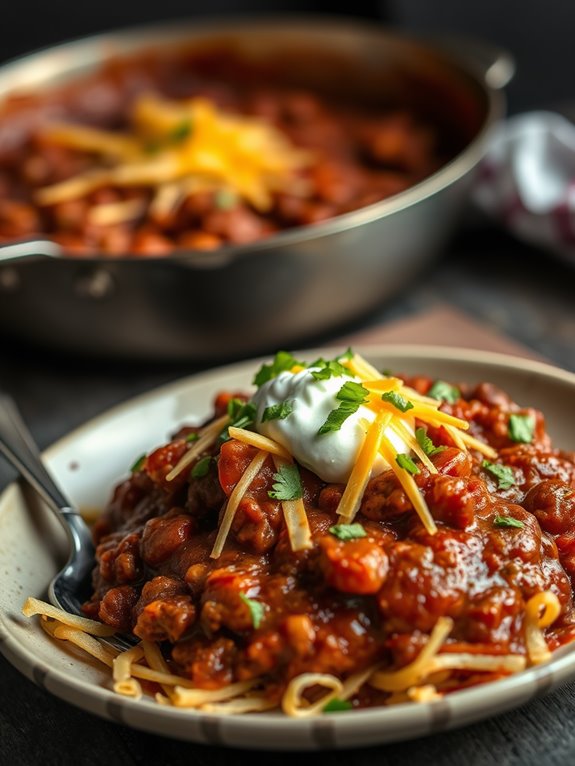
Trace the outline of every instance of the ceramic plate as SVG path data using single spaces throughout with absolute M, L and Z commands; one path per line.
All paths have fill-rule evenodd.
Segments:
M 108 674 L 100 666 L 46 636 L 35 621 L 23 619 L 19 610 L 28 594 L 44 598 L 47 584 L 66 559 L 66 537 L 58 522 L 30 492 L 11 484 L 0 497 L 0 571 L 3 583 L 0 593 L 0 650 L 14 666 L 44 689 L 90 712 L 133 727 L 191 741 L 249 748 L 300 749 L 331 747 L 354 747 L 417 737 L 475 721 L 523 703 L 575 677 L 575 649 L 567 647 L 557 652 L 549 663 L 485 686 L 458 692 L 438 701 L 328 715 L 312 720 L 294 720 L 277 713 L 227 717 L 162 707 L 147 699 L 136 701 L 112 693 Z M 214 392 L 224 389 L 248 389 L 258 362 L 248 362 L 207 372 L 156 390 L 107 412 L 54 444 L 44 455 L 52 471 L 77 506 L 86 509 L 103 507 L 112 487 L 138 455 L 163 442 L 180 423 L 200 421 L 210 413 Z M 380 347 L 360 350 L 378 366 L 408 373 L 422 373 L 449 380 L 475 382 L 489 380 L 505 388 L 521 404 L 534 406 L 545 411 L 549 430 L 557 446 L 575 449 L 575 375 L 542 364 L 488 353 L 448 349 Z M 309 358 L 316 358 L 322 351 L 309 352 Z

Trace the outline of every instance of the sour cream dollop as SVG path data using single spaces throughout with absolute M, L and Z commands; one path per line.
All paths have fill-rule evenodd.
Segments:
M 253 396 L 252 401 L 257 411 L 255 426 L 259 433 L 281 444 L 303 466 L 309 469 L 326 482 L 343 483 L 348 480 L 364 440 L 366 431 L 365 422 L 372 423 L 376 414 L 367 407 L 362 405 L 344 421 L 339 430 L 318 435 L 319 430 L 333 410 L 337 409 L 341 402 L 335 397 L 346 381 L 361 382 L 358 378 L 347 376 L 332 377 L 325 380 L 315 380 L 311 373 L 315 368 L 309 368 L 296 373 L 284 372 L 263 384 Z M 288 401 L 293 409 L 287 417 L 263 421 L 263 415 L 266 408 Z M 385 433 L 399 453 L 409 451 L 404 442 L 389 429 Z M 381 456 L 372 469 L 372 476 L 379 474 L 389 466 Z

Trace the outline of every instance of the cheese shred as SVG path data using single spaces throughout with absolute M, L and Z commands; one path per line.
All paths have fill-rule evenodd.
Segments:
M 176 478 L 179 474 L 192 464 L 201 453 L 212 446 L 218 436 L 229 422 L 229 415 L 224 415 L 206 426 L 200 433 L 199 439 L 193 443 L 189 450 L 183 456 L 173 469 L 166 476 L 166 481 L 171 481 Z
M 371 475 L 372 467 L 379 452 L 384 432 L 392 418 L 392 414 L 387 412 L 378 414 L 369 428 L 364 441 L 337 509 L 337 512 L 345 523 L 350 523 L 358 512 L 364 492 Z
M 236 512 L 242 499 L 259 472 L 269 453 L 259 450 L 236 485 L 229 498 L 226 507 L 211 554 L 211 558 L 218 558 L 222 551 L 228 535 Z
M 312 547 L 311 536 L 311 532 L 304 503 L 302 497 L 294 500 L 282 500 L 282 508 L 291 547 L 294 552 L 310 548 Z M 290 457 L 289 461 L 274 455 L 273 460 L 277 471 L 280 471 L 281 467 L 289 464 L 293 462 Z
M 396 459 L 397 454 L 391 442 L 384 436 L 382 440 L 381 450 L 383 454 L 407 495 L 426 530 L 430 534 L 434 534 L 438 531 L 436 525 L 425 500 L 411 474 L 403 468 L 398 465 Z

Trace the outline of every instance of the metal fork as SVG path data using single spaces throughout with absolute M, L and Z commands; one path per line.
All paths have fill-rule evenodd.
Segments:
M 95 564 L 94 547 L 90 530 L 77 510 L 66 497 L 44 465 L 37 446 L 22 419 L 14 402 L 9 396 L 0 393 L 0 451 L 40 496 L 46 504 L 56 515 L 66 530 L 70 545 L 70 555 L 65 565 L 52 580 L 48 587 L 48 595 L 51 603 L 70 613 L 82 615 L 82 604 L 89 595 L 91 573 Z M 117 648 L 124 649 L 132 645 L 128 637 L 113 636 L 104 640 Z

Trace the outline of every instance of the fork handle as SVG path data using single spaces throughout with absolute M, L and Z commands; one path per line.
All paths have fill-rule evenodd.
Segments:
M 71 504 L 44 466 L 38 450 L 12 399 L 4 394 L 0 394 L 0 451 L 7 459 L 38 493 L 41 497 L 63 520 L 70 515 L 77 515 Z

